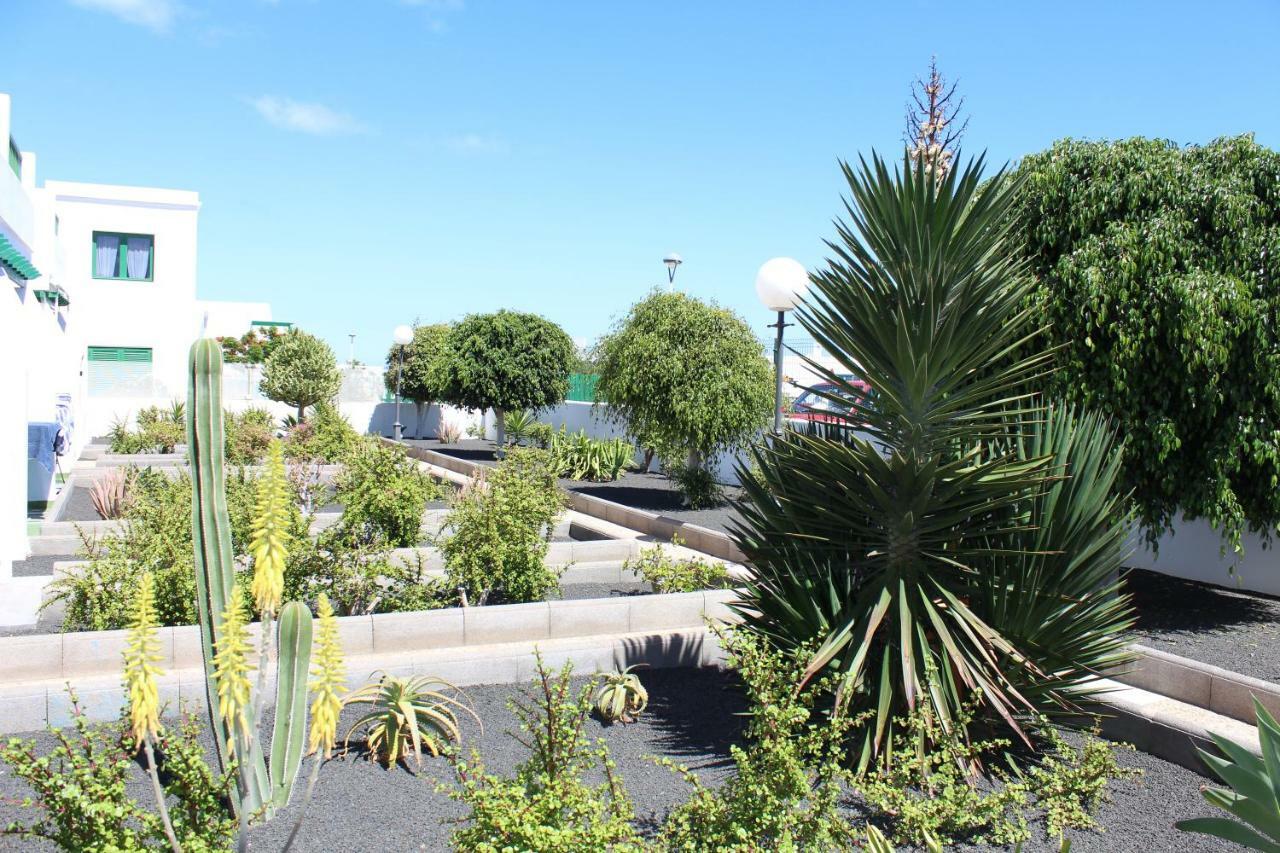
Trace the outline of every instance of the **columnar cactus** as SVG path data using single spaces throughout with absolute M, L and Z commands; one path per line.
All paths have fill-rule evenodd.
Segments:
M 210 338 L 194 342 L 189 358 L 189 392 L 186 410 L 186 428 L 192 480 L 192 522 L 199 618 L 206 676 L 207 705 L 222 771 L 233 755 L 239 769 L 235 805 L 242 816 L 268 818 L 288 801 L 300 765 L 305 739 L 307 703 L 307 674 L 310 664 L 312 637 L 311 613 L 302 603 L 292 602 L 281 608 L 278 639 L 279 661 L 276 677 L 276 709 L 269 769 L 258 733 L 261 699 L 241 709 L 246 725 L 232 725 L 220 715 L 216 663 L 223 621 L 237 588 L 224 481 L 224 432 L 221 393 L 222 357 L 220 344 Z M 268 612 L 261 623 L 264 641 L 258 667 L 268 666 L 270 639 L 276 639 Z

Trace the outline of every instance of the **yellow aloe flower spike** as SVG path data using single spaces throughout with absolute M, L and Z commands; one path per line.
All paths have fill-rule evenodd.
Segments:
M 131 726 L 136 748 L 147 738 L 157 736 L 161 731 L 157 677 L 162 674 L 156 665 L 161 659 L 159 641 L 155 634 L 157 623 L 154 606 L 153 576 L 147 572 L 142 578 L 135 599 L 134 613 L 127 646 L 124 655 L 124 672 L 126 688 L 129 697 Z
M 238 727 L 246 740 L 252 735 L 246 711 L 251 698 L 250 672 L 255 668 L 249 663 L 250 646 L 247 627 L 248 618 L 239 585 L 233 587 L 231 597 L 223 614 L 217 639 L 218 645 L 214 660 L 219 702 L 219 712 L 228 729 L 233 730 Z M 228 740 L 228 753 L 234 755 L 235 745 L 234 738 Z
M 249 549 L 254 561 L 254 572 L 251 589 L 258 610 L 263 616 L 274 615 L 279 611 L 283 594 L 283 575 L 287 552 L 289 509 L 290 498 L 281 443 L 277 440 L 271 442 L 264 472 L 257 484 L 257 499 Z
M 340 697 L 346 690 L 346 670 L 334 612 L 327 597 L 322 592 L 318 598 L 317 607 L 319 627 L 312 673 L 314 680 L 309 683 L 309 688 L 313 691 L 314 697 L 311 707 L 311 718 L 309 752 L 321 750 L 326 758 L 330 755 L 335 744 L 338 719 L 343 704 Z

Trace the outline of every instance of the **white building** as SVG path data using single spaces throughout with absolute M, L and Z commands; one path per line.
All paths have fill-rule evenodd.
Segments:
M 92 436 L 104 433 L 115 418 L 127 419 L 141 407 L 185 397 L 186 361 L 191 342 L 202 334 L 237 335 L 272 319 L 269 304 L 212 302 L 197 299 L 198 193 L 191 191 L 52 181 L 37 185 L 35 153 L 22 150 L 12 127 L 10 96 L 0 93 L 0 141 L 7 143 L 7 164 L 0 164 L 0 354 L 4 406 L 0 406 L 0 612 L 7 608 L 5 583 L 12 587 L 11 562 L 27 556 L 26 525 L 28 513 L 50 498 L 82 447 Z M 74 424 L 71 448 L 48 467 L 28 460 L 28 424 L 56 421 L 59 395 L 67 395 Z

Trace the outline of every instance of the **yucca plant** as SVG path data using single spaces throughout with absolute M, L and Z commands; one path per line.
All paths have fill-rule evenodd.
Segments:
M 343 705 L 370 705 L 371 709 L 351 725 L 344 739 L 344 747 L 358 728 L 366 730 L 366 745 L 371 753 L 388 766 L 411 754 L 420 768 L 424 748 L 436 757 L 448 742 L 460 742 L 462 737 L 455 709 L 467 712 L 482 726 L 480 719 L 466 702 L 457 698 L 463 691 L 448 682 L 430 676 L 398 677 L 384 672 L 379 680 L 370 683 L 347 695 L 343 700 Z
M 638 675 L 633 672 L 635 665 L 603 675 L 594 693 L 593 702 L 597 712 L 603 720 L 610 723 L 619 722 L 626 724 L 632 722 L 647 708 L 648 694 Z
M 1190 819 L 1176 823 L 1177 828 L 1186 832 L 1207 834 L 1267 853 L 1280 853 L 1280 724 L 1255 697 L 1254 702 L 1261 757 L 1228 739 L 1215 734 L 1210 736 L 1222 753 L 1222 757 L 1197 749 L 1204 762 L 1231 790 L 1209 787 L 1202 788 L 1202 795 L 1209 803 L 1233 815 L 1237 821 L 1224 817 Z
M 843 166 L 851 197 L 826 269 L 813 275 L 811 296 L 795 313 L 799 324 L 840 364 L 855 366 L 873 393 L 817 363 L 809 364 L 834 390 L 822 394 L 850 412 L 849 421 L 774 438 L 754 450 L 755 475 L 740 470 L 745 495 L 734 537 L 755 570 L 739 609 L 747 626 L 783 650 L 818 643 L 800 688 L 822 673 L 839 673 L 837 701 L 874 714 L 862 740 L 861 761 L 885 754 L 894 734 L 891 721 L 926 703 L 946 731 L 966 702 L 980 701 L 980 713 L 1030 744 L 1029 725 L 1044 718 L 1069 718 L 1097 675 L 1122 660 L 1130 613 L 1115 576 L 1125 552 L 1127 513 L 1115 491 L 1119 448 L 1102 418 L 1048 405 L 1028 390 L 1052 367 L 1026 299 L 1031 282 L 1010 231 L 1014 186 L 1003 170 L 984 183 L 981 157 L 937 182 L 907 159 L 897 172 L 875 155 L 856 169 Z
M 505 437 L 507 442 L 515 445 L 522 444 L 529 436 L 530 430 L 537 421 L 534 414 L 524 408 L 505 413 Z

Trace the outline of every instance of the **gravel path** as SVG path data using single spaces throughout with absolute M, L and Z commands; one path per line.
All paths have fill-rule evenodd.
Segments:
M 1246 675 L 1270 681 L 1280 681 L 1280 599 L 1166 576 L 1142 570 L 1133 570 L 1126 577 L 1139 618 L 1135 633 L 1136 640 L 1146 645 Z
M 656 827 L 667 810 L 686 799 L 689 788 L 673 774 L 654 765 L 648 756 L 665 754 L 692 768 L 707 785 L 721 783 L 728 774 L 728 747 L 741 739 L 743 702 L 731 676 L 708 670 L 652 670 L 641 674 L 652 698 L 649 711 L 634 725 L 606 727 L 592 719 L 586 734 L 606 740 L 631 797 L 641 829 Z M 449 823 L 463 817 L 464 808 L 437 789 L 437 785 L 452 786 L 452 774 L 443 759 L 427 759 L 417 778 L 403 765 L 387 771 L 359 754 L 357 738 L 351 754 L 336 758 L 324 768 L 299 839 L 297 850 L 354 853 L 366 851 L 448 850 Z M 1135 853 L 1153 851 L 1216 851 L 1242 849 L 1199 836 L 1183 835 L 1171 827 L 1175 820 L 1213 813 L 1197 794 L 1202 778 L 1179 767 L 1130 750 L 1120 750 L 1120 762 L 1146 770 L 1140 782 L 1123 781 L 1113 785 L 1113 802 L 1104 805 L 1097 814 L 1107 833 L 1083 833 L 1073 839 L 1073 851 Z M 505 733 L 517 726 L 506 704 L 522 688 L 500 685 L 469 688 L 466 692 L 484 723 L 484 733 L 464 714 L 465 745 L 478 748 L 490 772 L 507 775 L 528 753 Z M 298 811 L 296 799 L 275 821 L 253 832 L 253 849 L 278 850 Z M 5 766 L 0 769 L 0 823 L 24 819 L 23 810 L 13 803 L 26 792 Z M 130 783 L 130 793 L 141 802 L 149 802 L 150 791 L 140 770 Z M 50 850 L 45 844 L 0 838 L 2 850 Z M 1025 851 L 1057 851 L 1057 845 L 1038 837 L 1021 848 Z M 42 750 L 49 748 L 48 734 L 39 734 Z M 953 849 L 1000 849 L 961 846 Z M 1037 822 L 1032 832 L 1044 832 Z
M 729 523 L 737 514 L 729 502 L 715 508 L 702 510 L 690 510 L 684 506 L 682 497 L 672 481 L 661 474 L 628 471 L 615 481 L 602 483 L 564 479 L 559 480 L 561 487 L 569 491 L 600 498 L 722 532 L 726 532 Z M 442 444 L 435 440 L 406 440 L 405 444 L 437 451 L 458 458 L 486 465 L 495 464 L 493 441 L 467 440 L 452 444 Z M 727 498 L 732 499 L 741 495 L 741 489 L 727 485 L 724 490 Z

